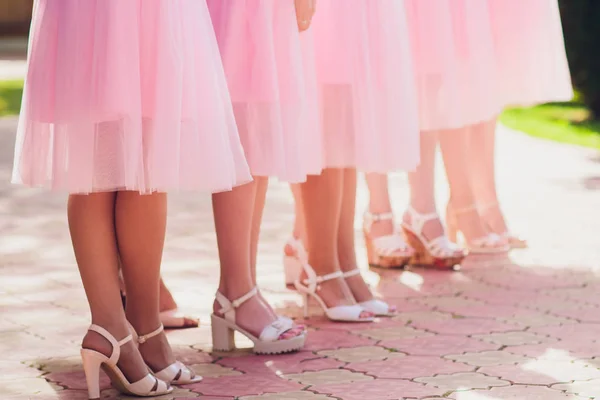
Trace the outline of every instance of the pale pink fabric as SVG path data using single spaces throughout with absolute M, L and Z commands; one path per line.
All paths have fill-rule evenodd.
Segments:
M 445 130 L 458 128 L 487 120 L 497 115 L 502 109 L 496 95 L 497 85 L 496 55 L 494 51 L 494 39 L 490 23 L 489 7 L 486 0 L 405 0 L 406 4 L 414 58 L 419 101 L 420 124 L 422 130 Z
M 565 49 L 559 9 L 557 0 L 489 0 L 499 69 L 499 96 L 503 105 L 530 105 L 553 101 L 567 101 L 572 98 L 573 92 Z
M 294 0 L 207 0 L 220 49 L 241 139 L 252 174 L 256 176 L 273 176 L 288 182 L 303 182 L 307 175 L 319 173 L 322 167 L 322 159 L 318 144 L 317 117 L 316 93 L 314 64 L 311 65 L 311 49 L 307 49 L 306 59 L 303 58 L 301 39 L 296 20 Z
M 16 147 L 13 182 L 78 193 L 120 190 L 132 190 L 142 192 L 194 189 L 213 191 L 227 190 L 251 179 L 238 136 L 219 53 L 206 2 L 195 0 L 40 0 L 36 2 L 32 25 L 28 72 Z
M 316 57 L 325 167 L 352 167 L 367 172 L 385 172 L 397 170 L 413 170 L 419 162 L 419 136 L 417 102 L 405 11 L 403 1 L 393 0 L 319 0 L 312 27 Z

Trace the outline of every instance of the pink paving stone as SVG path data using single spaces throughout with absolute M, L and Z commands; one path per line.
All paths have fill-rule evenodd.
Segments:
M 361 330 L 372 329 L 385 328 L 397 326 L 404 326 L 401 322 L 393 320 L 389 317 L 376 318 L 374 322 L 370 323 L 355 323 L 333 322 L 323 317 L 315 318 L 312 317 L 305 320 L 303 319 L 295 320 L 299 324 L 303 324 L 320 331 L 342 331 L 349 332 Z M 421 310 L 423 309 L 416 305 L 414 311 Z M 409 310 L 411 307 L 407 307 Z M 309 334 L 313 332 L 312 330 Z
M 507 273 L 496 273 L 492 274 L 483 274 L 477 278 L 483 282 L 499 286 L 505 288 L 535 291 L 536 290 L 566 287 L 570 287 L 583 284 L 584 282 L 570 275 L 562 276 L 541 276 L 534 274 L 524 274 L 520 276 L 518 275 Z
M 560 316 L 570 318 L 581 321 L 585 323 L 600 323 L 600 308 L 594 307 L 584 307 L 580 308 L 569 308 L 558 310 L 551 310 L 551 313 Z
M 277 374 L 287 374 L 300 373 L 310 371 L 317 371 L 325 369 L 337 369 L 345 364 L 333 359 L 316 356 L 313 352 L 302 351 L 297 353 L 272 356 L 253 356 L 224 358 L 217 363 L 249 374 L 262 374 L 266 375 Z
M 439 396 L 444 394 L 444 390 L 426 386 L 418 383 L 403 380 L 385 379 L 374 380 L 341 384 L 322 385 L 311 387 L 310 390 L 329 395 L 333 397 L 345 400 L 396 400 L 404 398 L 419 398 L 427 396 Z
M 45 379 L 52 382 L 64 387 L 68 389 L 83 390 L 87 389 L 86 380 L 83 370 L 79 370 L 80 371 L 50 373 L 44 376 Z M 111 387 L 110 380 L 104 373 L 100 373 L 100 382 L 101 390 L 107 389 Z
M 255 395 L 267 393 L 274 393 L 296 391 L 302 389 L 302 385 L 274 376 L 265 376 L 254 374 L 248 374 L 237 376 L 224 376 L 217 378 L 206 378 L 198 384 L 190 385 L 186 386 L 186 388 L 203 395 L 218 396 L 231 396 L 235 397 L 245 395 Z
M 384 341 L 378 345 L 390 348 L 413 355 L 436 356 L 440 356 L 455 354 L 462 354 L 468 352 L 474 352 L 500 349 L 500 345 L 489 343 L 463 336 L 439 335 L 436 336 Z
M 496 287 L 489 290 L 479 290 L 479 288 L 468 289 L 463 291 L 462 293 L 465 297 L 484 301 L 491 304 L 504 305 L 512 305 L 516 306 L 537 300 L 541 297 L 551 300 L 554 299 L 550 296 L 531 291 L 515 290 L 511 290 L 499 287 Z
M 461 363 L 442 359 L 430 356 L 408 356 L 404 357 L 392 357 L 386 360 L 355 363 L 351 363 L 345 368 L 373 376 L 377 378 L 396 379 L 411 379 L 439 374 L 449 374 L 459 372 L 469 372 L 474 371 L 476 367 Z
M 600 325 L 596 324 L 588 324 L 581 323 L 577 324 L 570 324 L 558 326 L 534 327 L 530 329 L 530 331 L 546 335 L 563 340 L 587 342 L 596 342 L 600 337 Z
M 210 363 L 214 361 L 214 357 L 204 352 L 201 352 L 197 350 L 185 347 L 173 346 L 173 352 L 174 356 L 177 360 L 189 365 L 206 363 Z
M 516 354 L 524 355 L 529 357 L 536 358 L 567 359 L 566 360 L 585 358 L 600 357 L 600 347 L 597 343 L 570 341 L 555 341 L 534 345 L 512 346 L 507 347 L 507 351 Z
M 342 331 L 334 331 L 336 332 L 321 330 L 317 330 L 315 331 L 309 331 L 305 348 L 305 350 L 312 351 L 316 351 L 330 349 L 335 349 L 345 347 L 365 346 L 374 345 L 376 341 L 355 335 Z
M 525 308 L 520 308 L 515 306 L 505 305 L 501 305 L 481 304 L 483 305 L 467 306 L 445 307 L 444 311 L 451 312 L 457 315 L 468 317 L 485 318 L 515 315 L 528 310 Z
M 464 318 L 455 318 L 450 320 L 440 321 L 416 321 L 412 323 L 414 327 L 436 333 L 443 334 L 469 335 L 511 331 L 516 329 L 514 325 L 488 319 Z
M 465 392 L 459 392 L 452 394 L 449 398 L 457 400 L 570 400 L 587 400 L 580 397 L 576 397 L 545 387 L 537 386 L 515 385 L 516 386 L 495 387 L 490 390 L 476 390 Z
M 593 367 L 585 366 L 583 362 L 558 361 L 550 360 L 538 360 L 517 365 L 508 365 L 483 367 L 477 371 L 491 376 L 495 376 L 519 384 L 542 385 L 549 385 L 557 383 L 600 378 L 600 370 Z

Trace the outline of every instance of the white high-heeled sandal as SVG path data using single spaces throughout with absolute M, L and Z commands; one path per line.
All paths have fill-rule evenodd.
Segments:
M 372 227 L 375 222 L 384 221 L 393 221 L 393 213 L 385 213 L 377 214 L 366 212 L 363 218 L 363 232 L 367 253 L 368 262 L 370 266 L 381 268 L 401 268 L 406 266 L 415 252 L 412 248 L 405 243 L 401 234 L 396 231 L 392 234 L 373 238 L 371 234 Z
M 158 378 L 174 385 L 186 385 L 196 383 L 202 381 L 202 377 L 197 375 L 189 368 L 184 364 L 179 361 L 177 361 L 158 372 L 154 372 L 154 375 Z M 154 331 L 145 335 L 138 335 L 130 323 L 130 330 L 131 330 L 135 340 L 138 344 L 142 344 L 154 337 L 158 335 L 164 331 L 164 326 L 162 325 Z
M 397 315 L 396 311 L 391 311 L 391 307 L 388 303 L 378 299 L 373 298 L 373 299 L 358 303 L 363 309 L 374 314 L 379 317 L 389 317 Z M 356 269 L 343 273 L 343 277 L 346 279 L 361 274 L 360 269 Z
M 81 355 L 88 389 L 89 399 L 100 399 L 100 370 L 102 367 L 111 380 L 116 389 L 124 394 L 142 397 L 150 397 L 159 396 L 171 393 L 173 390 L 167 383 L 160 379 L 149 373 L 145 377 L 134 383 L 130 383 L 117 365 L 121 352 L 121 347 L 132 340 L 132 334 L 119 341 L 105 329 L 96 325 L 91 325 L 88 330 L 99 334 L 109 341 L 113 348 L 110 358 L 95 350 L 82 348 Z
M 456 244 L 450 241 L 444 232 L 439 236 L 430 240 L 424 236 L 423 231 L 425 224 L 430 221 L 441 220 L 437 213 L 422 214 L 418 212 L 413 208 L 409 207 L 406 212 L 410 218 L 410 223 L 403 222 L 402 227 L 408 243 L 415 249 L 415 253 L 409 264 L 439 269 L 450 270 L 456 269 L 456 266 L 462 262 L 467 255 L 466 251 L 462 249 Z
M 491 232 L 479 238 L 468 240 L 463 236 L 463 243 L 470 253 L 475 254 L 496 254 L 509 252 L 510 248 L 508 241 L 496 234 Z M 458 238 L 458 232 L 462 233 L 458 221 L 458 215 L 478 211 L 475 205 L 458 209 L 454 209 L 450 203 L 448 203 L 446 216 L 448 232 L 450 239 L 456 242 Z
M 507 241 L 511 249 L 524 249 L 528 247 L 527 240 L 514 234 L 507 230 L 503 232 L 498 234 L 503 240 Z M 499 208 L 499 202 L 496 202 L 488 204 L 482 206 L 478 206 L 478 209 L 483 217 L 484 219 L 487 212 L 494 209 Z M 491 231 L 493 231 L 489 223 L 486 222 L 487 228 Z
M 293 249 L 294 255 L 284 255 L 284 268 L 286 285 L 293 285 L 299 292 L 303 294 L 304 316 L 308 318 L 308 300 L 306 292 L 307 286 L 304 286 L 299 280 L 304 269 L 309 277 L 314 276 L 319 283 L 340 277 L 349 277 L 355 274 L 353 270 L 345 274 L 341 271 L 321 277 L 317 277 L 313 268 L 308 264 L 307 253 L 302 242 L 295 238 L 293 238 L 288 241 L 287 245 Z M 317 294 L 313 294 L 325 312 L 327 317 L 332 321 L 370 322 L 374 318 L 360 318 L 356 319 L 356 315 L 360 316 L 363 311 L 367 311 L 380 316 L 387 315 L 390 306 L 378 300 L 372 300 L 352 306 L 338 306 L 341 307 L 351 307 L 351 309 L 342 310 L 335 307 L 328 309 Z M 298 288 L 298 284 L 305 289 L 305 292 Z M 388 307 L 386 312 L 383 305 L 378 303 L 383 303 Z M 336 318 L 341 317 L 341 319 Z
M 299 350 L 304 347 L 306 339 L 306 332 L 288 339 L 282 339 L 281 337 L 284 333 L 296 328 L 292 320 L 285 317 L 280 317 L 276 320 L 264 328 L 258 338 L 236 324 L 236 309 L 250 299 L 258 294 L 258 288 L 255 287 L 249 292 L 243 296 L 233 301 L 231 301 L 218 291 L 216 295 L 216 300 L 222 308 L 218 312 L 224 316 L 219 316 L 213 313 L 211 316 L 212 326 L 212 331 L 213 349 L 217 351 L 231 351 L 235 349 L 234 333 L 237 331 L 241 333 L 253 342 L 254 346 L 253 351 L 258 354 L 278 354 L 291 352 Z
M 343 272 L 339 271 L 318 277 L 314 269 L 306 262 L 302 262 L 299 258 L 298 261 L 294 266 L 295 270 L 288 273 L 296 276 L 294 284 L 297 291 L 303 295 L 303 302 L 304 316 L 306 319 L 309 315 L 309 298 L 313 297 L 324 311 L 327 318 L 333 321 L 348 322 L 372 322 L 375 317 L 361 317 L 361 313 L 368 311 L 358 304 L 328 307 L 321 297 L 316 293 L 319 288 L 319 284 L 333 279 L 343 278 Z M 298 265 L 307 275 L 307 279 L 300 281 L 301 272 L 297 271 Z

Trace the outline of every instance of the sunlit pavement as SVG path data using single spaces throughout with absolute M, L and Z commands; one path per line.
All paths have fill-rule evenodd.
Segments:
M 205 377 L 204 382 L 181 389 L 160 399 L 231 399 L 374 400 L 447 398 L 460 400 L 533 399 L 543 400 L 600 398 L 600 156 L 587 150 L 540 141 L 499 128 L 499 181 L 502 200 L 514 230 L 530 239 L 531 248 L 500 257 L 471 259 L 464 263 L 462 272 L 444 273 L 414 269 L 406 272 L 367 270 L 359 223 L 367 196 L 362 180 L 357 213 L 357 242 L 365 274 L 377 293 L 402 311 L 397 317 L 377 320 L 374 324 L 332 324 L 319 316 L 303 321 L 310 329 L 306 350 L 286 356 L 253 356 L 246 350 L 228 354 L 211 352 L 209 316 L 216 284 L 218 265 L 209 196 L 198 194 L 172 195 L 163 272 L 181 307 L 201 317 L 202 328 L 168 333 L 179 358 Z M 87 305 L 75 265 L 66 224 L 65 196 L 9 185 L 16 119 L 3 119 L 0 123 L 0 399 L 86 399 L 85 382 L 78 354 L 80 341 L 89 322 Z M 259 282 L 264 292 L 282 314 L 300 317 L 299 296 L 283 288 L 282 247 L 292 227 L 292 200 L 287 185 L 273 182 L 269 192 L 260 247 Z M 407 199 L 405 174 L 393 175 L 395 206 L 401 212 Z M 443 173 L 439 173 L 440 210 L 447 196 Z M 103 398 L 122 398 L 103 379 Z

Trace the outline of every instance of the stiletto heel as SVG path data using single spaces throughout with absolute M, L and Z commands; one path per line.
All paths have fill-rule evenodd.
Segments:
M 310 301 L 308 294 L 304 294 L 303 292 L 302 296 L 303 304 L 303 315 L 305 319 L 309 317 L 309 299 Z
M 463 240 L 464 246 L 468 249 L 469 253 L 478 254 L 495 254 L 508 252 L 510 249 L 509 243 L 495 233 L 488 233 L 482 237 L 470 240 L 467 240 L 463 232 Z M 458 215 L 468 213 L 477 212 L 477 209 L 475 205 L 459 209 L 454 209 L 449 201 L 447 205 L 446 220 L 451 240 L 458 241 L 458 233 L 462 233 L 458 220 Z
M 91 350 L 81 349 L 81 356 L 89 395 L 89 399 L 100 399 L 100 372 L 101 366 L 104 361 L 104 358 L 98 356 L 99 353 Z
M 372 225 L 376 222 L 389 220 L 393 221 L 393 213 L 374 214 L 366 211 L 363 220 L 363 233 L 366 246 L 368 262 L 370 266 L 382 268 L 401 268 L 406 266 L 414 254 L 414 250 L 405 243 L 401 235 L 397 231 L 389 235 L 373 238 L 371 234 Z
M 410 246 L 415 249 L 415 253 L 410 262 L 411 265 L 417 265 L 445 270 L 455 270 L 457 265 L 461 263 L 467 255 L 466 251 L 460 248 L 448 238 L 445 233 L 434 239 L 430 240 L 425 237 L 423 233 L 424 226 L 428 221 L 439 220 L 439 216 L 437 213 L 421 214 L 409 206 L 406 212 L 410 219 L 410 223 L 403 222 L 402 226 L 406 239 Z
M 222 307 L 219 313 L 223 315 L 222 317 L 213 313 L 211 317 L 212 327 L 213 349 L 219 351 L 230 351 L 236 348 L 233 335 L 235 330 L 240 332 L 254 343 L 254 352 L 258 354 L 277 354 L 290 352 L 299 350 L 304 346 L 306 338 L 306 331 L 289 339 L 282 339 L 281 337 L 284 333 L 296 328 L 292 320 L 284 317 L 280 317 L 276 320 L 264 328 L 258 338 L 239 326 L 236 322 L 236 309 L 250 299 L 258 294 L 258 290 L 256 287 L 243 296 L 233 301 L 231 301 L 222 294 L 217 291 L 216 298 L 217 303 Z
M 121 347 L 132 340 L 132 334 L 128 335 L 125 339 L 118 341 L 110 333 L 100 326 L 95 325 L 91 325 L 88 330 L 99 334 L 112 344 L 113 349 L 110 357 L 91 349 L 81 349 L 81 356 L 88 386 L 89 398 L 94 400 L 99 399 L 100 394 L 99 381 L 99 369 L 103 368 L 111 380 L 113 384 L 121 393 L 141 397 L 153 397 L 171 393 L 173 390 L 168 384 L 149 373 L 142 379 L 134 383 L 130 383 L 117 365 L 121 351 Z

